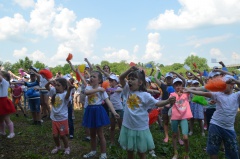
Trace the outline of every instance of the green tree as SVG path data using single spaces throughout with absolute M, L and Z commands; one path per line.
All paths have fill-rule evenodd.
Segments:
M 12 72 L 12 64 L 10 62 L 7 62 L 3 63 L 4 70 L 8 71 L 11 70 Z
M 36 61 L 33 66 L 36 68 L 41 69 L 39 70 L 46 68 L 46 65 L 45 64 L 38 61 Z
M 192 56 L 188 56 L 185 60 L 184 64 L 187 64 L 192 70 L 195 69 L 193 65 L 193 63 L 195 63 L 198 69 L 202 71 L 209 68 L 209 66 L 207 64 L 207 60 L 208 59 L 204 58 L 198 56 L 190 55 Z

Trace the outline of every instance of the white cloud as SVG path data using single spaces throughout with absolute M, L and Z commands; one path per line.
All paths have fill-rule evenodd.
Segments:
M 146 52 L 142 59 L 143 59 L 143 62 L 154 61 L 152 60 L 156 61 L 158 60 L 162 57 L 162 53 L 159 52 L 163 49 L 160 45 L 159 42 L 159 33 L 149 33 L 148 36 L 148 42 L 146 46 Z
M 48 60 L 44 53 L 38 50 L 34 51 L 31 55 L 30 53 L 31 60 L 35 61 L 34 62 L 38 61 L 42 62 L 46 64 L 47 60 Z
M 213 48 L 210 50 L 210 54 L 211 58 L 213 58 L 217 59 L 218 63 L 220 61 L 224 61 L 222 62 L 226 61 L 227 58 L 225 56 L 221 51 L 221 50 L 217 48 Z
M 54 4 L 54 0 L 38 0 L 33 11 L 31 11 L 30 16 L 30 20 L 29 25 L 33 32 L 38 35 L 45 37 L 47 37 L 51 28 L 51 24 L 56 14 L 55 11 Z
M 133 51 L 133 53 L 137 53 L 139 50 L 139 45 L 135 45 Z
M 25 47 L 24 47 L 20 50 L 14 50 L 13 52 L 13 56 L 18 58 L 22 58 L 26 56 L 27 54 L 28 49 Z
M 193 37 L 189 38 L 188 42 L 183 45 L 187 45 L 194 46 L 196 48 L 200 47 L 200 46 L 212 43 L 221 42 L 226 40 L 230 38 L 233 35 L 227 34 L 225 35 L 218 36 L 212 37 L 208 37 L 200 39 L 198 39 L 195 37 Z
M 112 47 L 108 47 L 101 49 L 105 52 L 112 52 L 116 51 L 116 49 Z
M 129 51 L 124 49 L 120 49 L 120 50 L 110 53 L 105 53 L 103 57 L 102 58 L 102 59 L 113 62 L 119 62 L 123 60 L 127 61 L 128 62 L 138 62 L 137 57 L 134 55 L 130 55 Z
M 131 28 L 132 33 L 133 32 L 137 30 L 134 26 L 133 28 Z
M 56 15 L 54 20 L 52 29 L 53 33 L 53 34 L 58 40 L 62 39 L 64 40 L 71 39 L 73 35 L 73 28 L 71 27 L 73 22 L 75 21 L 76 17 L 76 16 L 73 11 L 68 10 L 67 8 L 62 8 L 64 9 L 61 9 L 60 13 Z
M 233 52 L 231 56 L 232 58 L 232 59 L 236 60 L 240 60 L 240 54 L 239 54 L 235 52 Z
M 22 15 L 17 13 L 16 15 L 15 13 L 13 18 L 8 17 L 4 17 L 0 19 L 0 40 L 4 40 L 12 36 L 18 35 L 26 31 L 27 27 L 27 23 L 23 17 Z
M 14 2 L 23 8 L 27 8 L 35 6 L 34 5 L 34 0 L 14 0 Z
M 161 14 L 156 18 L 153 19 L 149 21 L 148 28 L 151 29 L 185 29 L 198 27 L 204 25 L 210 25 L 229 24 L 233 23 L 238 22 L 240 21 L 240 1 L 238 0 L 200 0 L 202 1 L 196 0 L 179 0 L 181 7 L 176 13 L 174 10 L 167 10 L 162 14 Z
M 197 53 L 195 52 L 191 52 L 190 55 L 191 57 L 191 55 L 196 56 L 197 56 Z

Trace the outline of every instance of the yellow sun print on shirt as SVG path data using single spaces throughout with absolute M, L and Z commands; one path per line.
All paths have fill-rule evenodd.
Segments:
M 59 96 L 56 96 L 55 98 L 54 107 L 56 108 L 61 107 L 59 106 L 63 103 L 62 102 Z
M 139 108 L 140 101 L 139 97 L 135 94 L 131 95 L 128 97 L 127 103 L 129 108 L 133 110 L 133 109 L 138 108 Z
M 95 94 L 90 94 L 92 95 L 88 95 L 88 104 L 91 105 L 96 103 L 97 99 L 97 95 Z

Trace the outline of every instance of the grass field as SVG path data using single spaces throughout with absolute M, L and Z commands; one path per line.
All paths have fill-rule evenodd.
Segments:
M 9 139 L 5 136 L 0 136 L 0 158 L 7 159 L 73 159 L 79 159 L 83 158 L 82 156 L 90 151 L 90 143 L 82 140 L 84 137 L 84 131 L 81 125 L 81 121 L 83 112 L 82 110 L 75 110 L 75 118 L 74 122 L 75 126 L 75 134 L 74 139 L 68 141 L 71 149 L 70 155 L 63 155 L 63 152 L 59 152 L 58 154 L 51 154 L 51 150 L 55 147 L 52 137 L 51 132 L 51 120 L 49 119 L 44 121 L 42 126 L 30 125 L 32 121 L 30 117 L 26 119 L 19 111 L 19 118 L 12 114 L 11 118 L 15 125 L 15 131 L 16 135 L 13 139 Z M 162 132 L 161 133 L 157 124 L 153 124 L 150 128 L 153 136 L 156 148 L 155 149 L 156 154 L 158 159 L 170 159 L 173 155 L 173 151 L 171 143 L 171 138 L 169 143 L 163 143 L 164 136 Z M 190 147 L 190 155 L 191 159 L 204 159 L 209 158 L 203 148 L 206 147 L 206 143 L 207 137 L 203 137 L 201 135 L 200 130 L 197 123 L 196 123 L 194 128 L 195 130 L 194 135 L 189 137 Z M 122 150 L 120 146 L 117 144 L 113 147 L 109 148 L 109 131 L 107 126 L 105 129 L 105 135 L 107 142 L 107 154 L 109 159 L 126 159 L 127 157 L 126 151 Z M 240 119 L 240 113 L 238 113 L 236 120 L 235 127 L 237 134 L 240 134 L 240 125 L 238 124 Z M 182 158 L 181 152 L 183 152 L 183 146 L 179 146 L 179 157 Z M 224 153 L 221 151 L 219 159 L 224 158 Z M 119 129 L 116 132 L 116 142 L 119 134 Z M 95 159 L 100 155 L 99 150 Z M 147 158 L 152 158 L 149 154 Z M 239 137 L 238 140 L 239 143 Z

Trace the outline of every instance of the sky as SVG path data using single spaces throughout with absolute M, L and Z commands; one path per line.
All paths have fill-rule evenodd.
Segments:
M 206 58 L 210 67 L 218 64 L 211 63 L 211 59 L 222 61 L 227 65 L 240 63 L 240 0 L 134 0 L 38 0 L 0 0 L 0 61 L 15 63 L 21 58 L 28 57 L 35 62 L 39 61 L 50 67 L 65 64 L 68 53 L 73 53 L 72 64 L 80 64 L 84 63 L 84 58 L 88 58 L 91 63 L 98 64 L 102 61 L 117 62 L 124 60 L 128 62 L 136 62 L 147 63 L 151 61 L 165 65 L 170 65 L 174 63 L 183 63 L 188 56 L 195 55 Z

